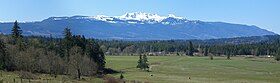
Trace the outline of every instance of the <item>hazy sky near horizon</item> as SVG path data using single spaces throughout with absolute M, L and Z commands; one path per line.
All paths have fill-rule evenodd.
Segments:
M 124 14 L 128 12 L 144 12 L 158 14 L 162 16 L 166 16 L 169 14 L 173 14 L 177 16 L 184 17 L 191 20 L 198 20 L 215 22 L 218 21 L 223 22 L 243 24 L 250 25 L 255 25 L 273 32 L 280 34 L 280 0 L 0 0 L 0 22 L 11 22 L 15 20 L 22 21 L 40 21 L 49 17 L 56 16 L 72 16 L 76 15 L 93 16 L 98 15 L 119 16 Z

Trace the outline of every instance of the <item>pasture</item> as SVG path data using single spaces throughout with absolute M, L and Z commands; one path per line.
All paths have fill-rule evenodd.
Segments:
M 143 82 L 156 83 L 279 83 L 280 79 L 280 62 L 276 62 L 273 58 L 254 58 L 236 57 L 232 57 L 231 60 L 227 60 L 226 57 L 214 57 L 214 60 L 210 60 L 209 57 L 199 57 L 177 56 L 148 56 L 150 67 L 150 72 L 144 71 L 136 68 L 137 63 L 139 56 L 106 56 L 106 67 L 111 68 L 118 71 L 121 71 L 124 77 L 127 82 L 140 82 L 145 83 Z M 32 79 L 30 83 L 46 83 L 46 80 L 48 80 L 48 83 L 101 83 L 106 82 L 102 78 L 90 77 L 81 77 L 84 78 L 80 81 L 72 79 L 65 75 L 60 75 L 56 78 L 47 74 L 35 74 L 39 79 Z M 1 71 L 0 82 L 7 83 L 13 83 L 14 79 L 16 83 L 20 83 L 21 80 L 16 72 L 7 72 Z M 121 73 L 114 74 L 107 74 L 116 78 L 120 77 Z M 24 78 L 23 83 L 27 83 L 30 81 Z
M 149 63 L 151 66 L 151 72 L 146 72 L 136 68 L 137 63 L 138 59 L 138 56 L 106 56 L 107 61 L 106 67 L 114 69 L 118 71 L 123 71 L 124 79 L 130 81 L 136 81 L 156 83 L 215 83 L 280 83 L 280 66 L 279 62 L 274 61 L 274 58 L 254 58 L 236 57 L 232 57 L 231 60 L 227 60 L 226 57 L 214 57 L 214 60 L 210 60 L 209 57 L 198 57 L 176 56 L 148 56 Z M 119 74 L 110 74 L 118 79 L 120 76 L 120 72 Z

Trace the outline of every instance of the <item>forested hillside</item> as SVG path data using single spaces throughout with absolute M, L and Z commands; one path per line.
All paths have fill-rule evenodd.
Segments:
M 80 76 L 92 76 L 98 74 L 102 74 L 105 66 L 105 57 L 99 46 L 95 41 L 91 39 L 87 39 L 82 36 L 78 35 L 73 35 L 70 30 L 71 29 L 66 28 L 62 34 L 64 35 L 64 38 L 55 39 L 51 37 L 47 38 L 29 37 L 25 37 L 21 35 L 23 31 L 21 29 L 17 22 L 15 22 L 10 35 L 1 35 L 0 38 L 0 69 L 8 71 L 24 71 L 36 73 L 44 73 L 54 75 L 70 75 L 80 80 Z

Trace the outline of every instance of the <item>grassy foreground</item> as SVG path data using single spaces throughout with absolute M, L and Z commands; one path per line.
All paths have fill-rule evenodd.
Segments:
M 138 60 L 138 56 L 106 56 L 107 61 L 106 65 L 108 68 L 112 68 L 116 70 L 124 72 L 123 74 L 125 79 L 131 81 L 135 81 L 135 80 L 143 82 L 160 83 L 218 83 L 280 83 L 280 66 L 279 62 L 274 61 L 273 58 L 249 58 L 247 59 L 243 57 L 234 57 L 230 60 L 226 60 L 226 57 L 215 57 L 214 60 L 211 60 L 207 57 L 198 57 L 176 56 L 148 56 L 149 62 L 152 65 L 151 72 L 147 72 L 136 69 L 136 65 Z M 120 77 L 120 74 L 111 74 L 115 77 Z
M 156 83 L 279 83 L 280 79 L 280 62 L 273 61 L 273 58 L 254 58 L 234 57 L 230 60 L 226 60 L 226 57 L 215 57 L 214 60 L 211 60 L 207 57 L 198 57 L 176 56 L 148 56 L 149 64 L 151 64 L 151 72 L 146 72 L 135 68 L 138 60 L 138 56 L 106 56 L 106 67 L 114 69 L 118 71 L 123 71 L 124 79 L 131 82 L 139 81 L 143 83 L 145 82 Z M 36 74 L 39 78 L 31 80 L 31 83 L 46 83 L 47 78 L 49 83 L 101 83 L 105 82 L 103 79 L 94 77 L 82 77 L 84 80 L 79 81 L 71 79 L 68 76 L 60 75 L 56 78 L 53 77 L 46 74 Z M 16 83 L 20 83 L 20 78 L 16 72 L 6 72 L 0 71 L 0 83 L 3 81 L 3 83 L 13 83 L 15 78 Z M 120 78 L 120 73 L 116 74 L 108 74 L 117 78 Z M 23 83 L 27 83 L 30 81 L 24 78 Z
M 37 78 L 35 79 L 30 79 L 30 82 L 29 79 L 22 79 L 22 80 L 20 79 L 18 74 L 16 73 L 18 72 L 8 72 L 0 71 L 0 83 L 103 83 L 104 81 L 103 79 L 94 77 L 81 77 L 84 79 L 79 81 L 77 80 L 72 79 L 68 76 L 64 75 L 58 75 L 57 78 L 54 78 L 54 77 L 47 74 L 35 74 Z

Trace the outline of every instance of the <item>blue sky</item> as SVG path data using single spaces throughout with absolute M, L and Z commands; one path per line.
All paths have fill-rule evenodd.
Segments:
M 125 14 L 127 12 L 143 12 L 159 14 L 159 15 L 166 16 L 169 14 L 174 14 L 177 16 L 185 17 L 191 20 L 214 21 L 219 21 L 233 23 L 252 25 L 255 25 L 267 30 L 275 32 L 280 34 L 280 0 L 0 0 L 0 22 L 10 22 L 15 20 L 24 21 L 39 21 L 47 18 L 53 16 L 65 16 L 82 15 L 91 16 L 100 15 L 117 16 Z

